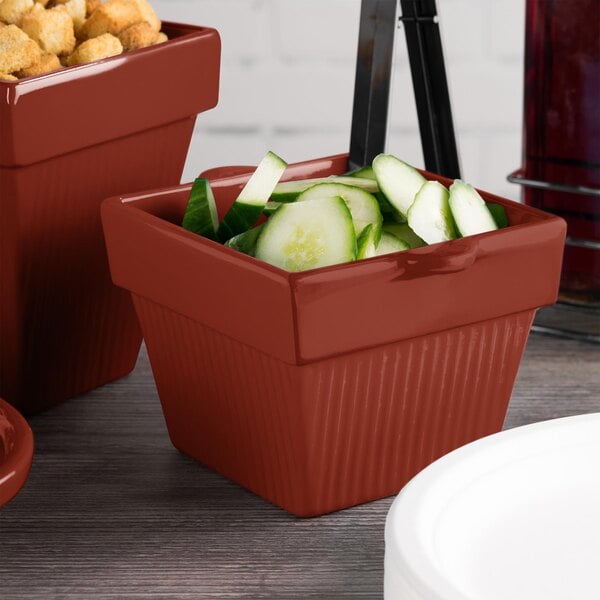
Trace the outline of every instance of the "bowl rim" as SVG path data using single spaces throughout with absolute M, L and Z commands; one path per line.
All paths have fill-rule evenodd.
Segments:
M 34 450 L 34 437 L 27 420 L 11 405 L 0 397 L 0 411 L 14 428 L 15 434 L 15 442 L 8 455 L 7 459 L 0 463 L 0 508 L 14 498 L 23 486 L 28 477 L 32 462 Z

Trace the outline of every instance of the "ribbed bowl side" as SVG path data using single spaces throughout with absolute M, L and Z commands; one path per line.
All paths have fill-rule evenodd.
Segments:
M 301 396 L 302 392 L 301 369 L 277 360 L 147 300 L 134 296 L 134 303 L 139 317 L 170 437 L 175 447 L 211 468 L 267 499 L 293 512 L 305 506 L 310 492 L 306 475 L 306 453 Z
M 313 364 L 307 377 L 304 401 L 312 407 L 308 430 L 308 468 L 311 475 L 312 503 L 311 512 L 326 512 L 395 494 L 417 473 L 439 457 L 466 443 L 498 431 L 502 428 L 512 390 L 533 317 L 533 310 L 342 356 Z
M 459 446 L 501 429 L 533 315 L 530 311 L 300 366 L 287 365 L 147 300 L 134 297 L 171 439 L 178 449 L 292 513 L 304 516 L 318 515 L 396 493 L 413 476 L 432 461 Z
M 3 265 L 8 267 L 13 276 L 11 283 L 2 286 L 2 301 L 14 314 L 3 313 L 3 328 L 10 322 L 10 335 L 0 337 L 1 355 L 13 357 L 1 371 L 0 393 L 24 413 L 33 413 L 127 374 L 134 367 L 141 340 L 141 334 L 129 295 L 111 284 L 100 218 L 100 204 L 107 196 L 179 183 L 194 122 L 192 118 L 85 149 L 26 167 L 0 170 L 3 195 L 1 203 L 10 202 L 14 207 L 0 219 L 1 233 L 10 232 L 11 247 L 3 246 Z M 7 189 L 12 197 L 4 196 Z

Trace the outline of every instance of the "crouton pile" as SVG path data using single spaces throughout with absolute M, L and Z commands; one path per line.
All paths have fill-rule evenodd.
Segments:
M 14 81 L 21 78 L 44 74 L 65 67 L 87 63 L 167 41 L 167 36 L 161 32 L 161 22 L 147 0 L 43 0 L 0 0 L 0 80 Z

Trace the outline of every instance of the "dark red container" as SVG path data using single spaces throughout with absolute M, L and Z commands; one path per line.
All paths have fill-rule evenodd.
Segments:
M 28 477 L 33 459 L 34 441 L 32 432 L 26 421 L 11 405 L 0 399 L 0 509 L 9 502 L 19 491 L 25 483 Z
M 600 307 L 600 3 L 596 0 L 527 0 L 526 11 L 524 126 L 523 167 L 511 176 L 511 180 L 523 184 L 523 196 L 526 203 L 561 216 L 568 222 L 568 232 L 559 298 L 566 302 Z
M 127 374 L 134 366 L 141 342 L 141 334 L 129 296 L 111 284 L 100 220 L 99 204 L 105 197 L 151 186 L 176 185 L 180 180 L 197 114 L 215 106 L 218 99 L 220 52 L 219 34 L 213 29 L 165 23 L 163 27 L 171 39 L 166 43 L 93 63 L 15 82 L 0 83 L 0 393 L 23 412 L 33 413 Z
M 289 273 L 188 232 L 180 227 L 191 185 L 111 199 L 103 203 L 102 214 L 113 281 L 131 291 L 143 331 L 171 439 L 178 449 L 290 512 L 302 516 L 313 516 L 394 494 L 425 465 L 458 446 L 501 429 L 514 382 L 535 309 L 556 300 L 565 230 L 564 221 L 526 206 L 486 194 L 485 199 L 505 205 L 512 226 L 499 231 L 358 262 L 299 273 Z M 342 174 L 347 168 L 346 154 L 293 165 L 286 171 L 286 179 Z M 221 217 L 232 203 L 250 173 L 220 179 L 215 171 L 212 183 Z M 448 180 L 425 172 L 426 177 L 448 184 Z

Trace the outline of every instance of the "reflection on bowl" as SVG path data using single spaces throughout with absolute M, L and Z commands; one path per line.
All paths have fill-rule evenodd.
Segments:
M 25 420 L 18 411 L 0 398 L 0 508 L 9 502 L 19 491 L 23 486 L 29 474 L 33 456 L 34 444 L 32 431 Z

